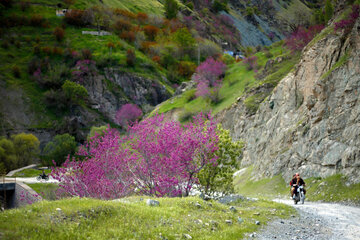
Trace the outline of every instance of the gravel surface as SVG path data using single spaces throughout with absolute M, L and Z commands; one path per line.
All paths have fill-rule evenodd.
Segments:
M 37 177 L 21 178 L 22 177 L 11 178 L 4 178 L 8 181 L 15 181 L 15 178 L 17 182 L 30 183 L 58 183 L 59 181 L 55 179 L 54 179 L 50 176 L 49 175 L 49 180 L 47 181 L 43 180 L 43 179 L 39 181 L 35 178 Z
M 249 236 L 248 239 L 270 240 L 274 239 L 295 240 L 360 240 L 360 208 L 342 205 L 338 204 L 320 203 L 307 202 L 303 205 L 294 205 L 292 200 L 277 200 L 275 201 L 287 204 L 295 207 L 299 214 L 299 216 L 293 216 L 289 219 L 284 220 L 280 219 L 271 222 L 258 233 L 254 233 Z

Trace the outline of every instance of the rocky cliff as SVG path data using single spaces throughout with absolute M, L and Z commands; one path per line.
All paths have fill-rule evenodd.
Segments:
M 360 182 L 360 69 L 360 18 L 350 31 L 335 32 L 331 26 L 323 30 L 318 41 L 314 40 L 303 50 L 301 60 L 294 70 L 285 77 L 280 82 L 267 99 L 263 101 L 255 114 L 248 113 L 242 100 L 235 104 L 229 109 L 219 114 L 218 118 L 222 123 L 224 127 L 230 129 L 235 140 L 242 139 L 247 143 L 242 162 L 242 166 L 254 165 L 258 176 L 271 176 L 280 174 L 287 179 L 295 172 L 299 172 L 306 177 L 318 176 L 323 177 L 338 173 L 346 174 L 352 182 Z

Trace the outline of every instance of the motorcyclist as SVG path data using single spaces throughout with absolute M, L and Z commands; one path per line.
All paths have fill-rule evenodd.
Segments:
M 304 180 L 300 177 L 299 173 L 297 173 L 292 177 L 294 178 L 290 181 L 291 191 L 291 195 L 292 199 L 294 196 L 294 192 L 296 188 L 296 187 L 301 186 L 305 187 L 304 188 L 304 194 L 306 194 L 305 185 L 305 184 Z

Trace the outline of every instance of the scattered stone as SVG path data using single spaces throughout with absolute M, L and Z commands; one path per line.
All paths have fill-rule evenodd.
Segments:
M 187 239 L 192 239 L 192 236 L 188 234 L 183 234 L 183 236 Z
M 159 206 L 160 205 L 159 201 L 151 199 L 147 199 L 146 204 L 149 206 Z
M 205 223 L 205 226 L 210 226 L 210 224 L 209 223 Z
M 210 220 L 210 224 L 214 226 L 218 226 L 218 222 L 214 221 L 215 220 Z
M 254 238 L 256 237 L 256 233 L 254 232 L 255 233 L 251 233 L 249 236 L 249 237 Z
M 238 223 L 242 223 L 244 220 L 240 217 L 237 218 Z
M 237 212 L 237 210 L 234 206 L 230 206 L 229 210 L 233 212 Z
M 260 221 L 255 221 L 256 226 L 257 225 L 260 225 Z
M 197 219 L 196 221 L 195 219 L 195 223 L 199 224 L 203 224 L 203 221 L 201 219 Z
M 256 213 L 255 213 L 252 215 L 258 216 L 261 214 L 258 212 Z
M 60 208 L 56 208 L 56 211 L 61 212 L 63 210 Z
M 284 224 L 284 221 L 280 221 L 281 224 Z
M 225 221 L 228 225 L 232 225 L 232 220 L 225 220 Z

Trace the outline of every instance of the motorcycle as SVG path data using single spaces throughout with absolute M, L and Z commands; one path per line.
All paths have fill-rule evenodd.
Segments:
M 293 195 L 294 204 L 298 204 L 296 203 L 301 202 L 303 205 L 304 203 L 305 198 L 304 187 L 302 186 L 295 186 L 294 197 Z
M 35 178 L 39 181 L 41 181 L 43 178 L 46 182 L 47 181 L 49 180 L 49 176 L 45 174 L 41 174 Z

